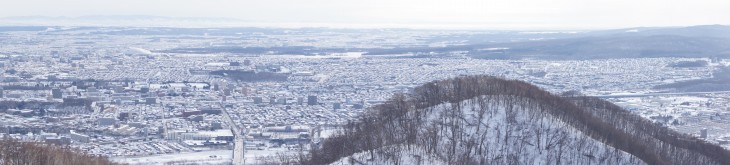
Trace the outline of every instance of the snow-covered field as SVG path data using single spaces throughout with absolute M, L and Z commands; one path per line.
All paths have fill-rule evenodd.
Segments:
M 112 161 L 120 163 L 125 163 L 133 165 L 138 164 L 164 164 L 173 162 L 177 162 L 185 164 L 230 164 L 233 157 L 233 150 L 209 150 L 211 151 L 191 152 L 147 156 L 127 157 L 117 157 L 111 158 Z M 245 154 L 245 164 L 260 164 L 273 158 L 277 158 L 278 154 L 285 154 L 290 155 L 297 154 L 297 151 L 284 149 L 285 148 L 269 148 L 265 150 L 247 150 Z
M 119 157 L 111 158 L 111 160 L 115 162 L 131 164 L 131 165 L 138 164 L 164 164 L 170 162 L 179 162 L 201 164 L 229 164 L 232 159 L 233 150 L 212 150 L 210 151 L 192 152 L 172 154 L 157 155 L 140 157 Z

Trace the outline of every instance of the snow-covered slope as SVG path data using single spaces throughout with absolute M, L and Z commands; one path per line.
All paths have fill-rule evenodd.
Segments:
M 413 144 L 396 144 L 376 149 L 371 152 L 365 151 L 341 159 L 333 164 L 509 164 L 644 164 L 641 160 L 623 151 L 619 150 L 595 140 L 554 117 L 545 114 L 537 102 L 529 99 L 512 96 L 496 95 L 483 95 L 479 97 L 455 103 L 444 103 L 418 111 L 423 112 L 423 120 L 418 123 L 417 141 Z M 414 111 L 410 111 L 409 116 L 417 115 Z M 396 126 L 397 129 L 407 128 Z M 400 130 L 400 133 L 408 130 Z
M 554 95 L 526 82 L 502 79 L 488 76 L 465 76 L 456 78 L 428 83 L 418 87 L 408 94 L 396 95 L 384 103 L 373 107 L 357 120 L 343 127 L 342 132 L 328 138 L 301 159 L 301 164 L 709 164 L 730 164 L 730 151 L 691 136 L 668 129 L 601 99 L 568 95 L 560 96 Z

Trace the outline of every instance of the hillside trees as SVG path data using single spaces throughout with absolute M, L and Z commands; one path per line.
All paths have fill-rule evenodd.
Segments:
M 72 149 L 42 143 L 32 142 L 22 142 L 10 139 L 0 139 L 0 164 L 15 165 L 60 165 L 79 164 L 102 165 L 107 165 L 114 164 L 106 158 L 88 155 Z
M 421 150 L 448 164 L 515 164 L 536 163 L 553 164 L 638 163 L 636 158 L 648 164 L 730 164 L 730 154 L 726 150 L 687 135 L 681 134 L 652 123 L 617 106 L 603 100 L 575 95 L 557 96 L 522 81 L 506 80 L 488 76 L 467 76 L 444 80 L 430 82 L 414 89 L 412 93 L 396 95 L 384 103 L 373 107 L 358 120 L 345 126 L 342 132 L 322 142 L 321 146 L 312 150 L 300 164 L 327 164 L 360 152 L 367 152 L 371 160 L 380 155 L 394 164 L 399 163 L 395 157 L 408 156 L 393 149 L 402 146 L 410 151 Z M 623 153 L 630 153 L 631 157 L 622 156 Z

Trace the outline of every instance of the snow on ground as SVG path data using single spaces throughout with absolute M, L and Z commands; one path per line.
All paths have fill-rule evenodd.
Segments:
M 168 162 L 180 162 L 202 164 L 227 164 L 231 162 L 233 150 L 212 150 L 210 151 L 192 152 L 171 154 L 155 155 L 151 156 L 135 157 L 118 157 L 110 158 L 113 162 L 126 163 L 131 165 L 140 164 L 164 164 Z
M 395 163 L 406 165 L 412 164 L 419 165 L 443 165 L 448 164 L 435 156 L 427 153 L 420 147 L 416 147 L 408 148 L 404 146 L 390 146 L 379 149 L 377 152 L 381 152 L 384 150 L 396 150 L 401 151 L 402 155 L 397 160 L 393 160 L 378 158 L 372 159 L 374 161 L 367 161 L 371 159 L 371 156 L 368 152 L 362 152 L 354 154 L 349 157 L 343 158 L 331 164 L 332 165 L 341 165 L 364 164 L 372 164 L 376 165 L 393 164 L 397 164 Z M 377 154 L 376 156 L 382 156 Z
M 131 165 L 142 164 L 165 164 L 169 162 L 178 162 L 200 164 L 230 164 L 233 157 L 233 150 L 209 150 L 211 151 L 191 152 L 159 155 L 130 157 L 116 157 L 110 158 L 113 162 L 126 163 Z M 294 155 L 298 154 L 298 150 L 290 150 L 283 148 L 268 148 L 265 150 L 247 150 L 245 153 L 245 164 L 257 164 L 262 163 L 278 156 L 279 154 Z
M 245 154 L 244 159 L 245 164 L 259 164 L 267 162 L 272 160 L 273 159 L 278 159 L 279 154 L 289 155 L 287 156 L 299 154 L 298 153 L 298 151 L 294 150 L 288 150 L 284 148 L 268 148 L 265 150 L 246 150 Z M 305 153 L 308 151 L 304 151 Z
M 415 144 L 411 144 L 409 149 L 403 144 L 380 148 L 374 151 L 373 157 L 366 151 L 343 158 L 332 164 L 349 164 L 353 162 L 357 164 L 416 164 L 418 158 L 422 159 L 422 164 L 449 164 L 448 162 L 472 164 L 484 163 L 489 164 L 644 164 L 641 160 L 627 153 L 604 144 L 589 137 L 571 126 L 539 109 L 543 107 L 533 100 L 508 96 L 483 96 L 453 104 L 449 103 L 440 104 L 422 112 L 426 112 L 424 121 L 420 125 L 418 136 L 421 140 Z M 425 139 L 430 135 L 435 135 L 437 141 Z M 460 162 L 464 155 L 468 155 L 467 159 L 471 160 Z

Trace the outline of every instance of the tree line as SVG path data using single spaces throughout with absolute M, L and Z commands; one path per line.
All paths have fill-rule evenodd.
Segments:
M 35 142 L 22 142 L 10 139 L 0 139 L 0 164 L 9 165 L 59 165 L 82 164 L 105 165 L 109 165 L 116 164 L 104 157 L 95 156 L 84 154 L 82 152 L 62 146 L 56 146 L 48 144 Z
M 345 125 L 341 132 L 326 139 L 305 154 L 297 155 L 298 164 L 328 164 L 357 153 L 367 152 L 373 157 L 380 155 L 395 157 L 406 156 L 402 152 L 388 152 L 382 148 L 395 145 L 401 145 L 407 148 L 417 148 L 436 155 L 449 164 L 508 164 L 534 161 L 524 155 L 525 149 L 537 147 L 546 151 L 545 163 L 558 164 L 568 162 L 581 165 L 587 161 L 598 159 L 604 163 L 612 161 L 605 158 L 620 158 L 618 151 L 594 152 L 606 155 L 565 155 L 561 153 L 571 147 L 588 145 L 595 149 L 595 145 L 591 146 L 591 139 L 630 154 L 648 164 L 730 164 L 730 154 L 727 150 L 694 137 L 674 131 L 631 113 L 609 102 L 596 98 L 581 96 L 560 96 L 552 94 L 526 82 L 514 80 L 507 80 L 489 76 L 464 76 L 445 80 L 433 81 L 416 88 L 410 93 L 396 95 L 384 103 L 371 108 L 357 120 Z M 554 119 L 577 130 L 581 134 L 590 138 L 571 138 L 569 131 L 555 129 L 548 124 L 557 124 L 546 119 Z M 479 122 L 494 116 L 503 115 L 503 120 L 490 125 Z M 496 127 L 509 131 L 497 131 L 498 135 L 484 133 L 488 129 Z M 435 109 L 446 104 L 452 106 L 434 115 Z M 504 143 L 492 142 L 491 137 L 498 137 Z M 520 131 L 526 124 L 532 131 Z M 462 101 L 466 101 L 472 106 L 465 106 Z M 494 106 L 506 107 L 500 109 Z M 522 145 L 516 147 L 510 144 Z

